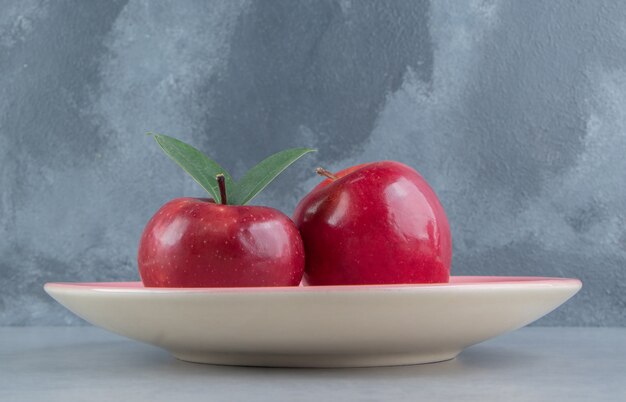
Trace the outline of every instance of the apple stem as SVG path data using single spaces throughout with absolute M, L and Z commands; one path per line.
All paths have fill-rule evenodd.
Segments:
M 319 175 L 324 176 L 332 180 L 335 180 L 339 178 L 336 175 L 329 171 L 321 167 L 319 167 L 314 171 Z
M 224 174 L 220 174 L 222 173 L 216 175 L 216 180 L 217 180 L 220 192 L 221 204 L 226 206 L 227 202 L 226 187 L 225 182 L 225 178 Z

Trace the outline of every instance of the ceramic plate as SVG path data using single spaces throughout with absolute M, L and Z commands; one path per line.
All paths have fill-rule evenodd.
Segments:
M 528 277 L 453 277 L 448 284 L 299 287 L 283 288 L 144 288 L 140 282 L 112 283 L 47 283 L 44 288 L 52 297 L 71 311 L 93 324 L 121 335 L 164 348 L 180 359 L 195 362 L 231 365 L 302 367 L 351 367 L 401 365 L 435 362 L 454 358 L 466 347 L 521 327 L 545 315 L 572 297 L 582 287 L 578 279 Z

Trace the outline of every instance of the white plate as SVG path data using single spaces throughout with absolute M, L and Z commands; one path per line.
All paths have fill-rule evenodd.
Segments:
M 127 337 L 164 348 L 181 360 L 196 362 L 231 365 L 308 367 L 351 367 L 401 365 L 435 362 L 454 358 L 466 347 L 521 327 L 545 315 L 573 296 L 582 287 L 578 279 L 526 277 L 453 277 L 450 284 L 297 287 L 285 288 L 207 288 L 189 289 L 144 288 L 139 282 L 125 283 L 47 283 L 44 288 L 54 299 L 79 316 L 100 327 Z

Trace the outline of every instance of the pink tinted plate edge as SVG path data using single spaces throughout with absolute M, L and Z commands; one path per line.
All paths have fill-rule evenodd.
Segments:
M 159 292 L 245 292 L 276 291 L 292 291 L 303 292 L 334 290 L 359 290 L 425 288 L 442 288 L 476 286 L 495 285 L 537 285 L 560 286 L 567 285 L 581 287 L 582 283 L 579 279 L 571 278 L 541 277 L 486 276 L 452 276 L 450 283 L 424 284 L 392 284 L 370 285 L 349 285 L 315 286 L 275 287 L 242 287 L 220 288 L 145 288 L 140 281 L 132 282 L 53 282 L 45 284 L 44 288 L 61 288 L 77 290 L 105 291 Z

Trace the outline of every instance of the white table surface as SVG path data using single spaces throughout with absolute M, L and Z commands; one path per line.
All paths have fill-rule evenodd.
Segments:
M 626 401 L 626 328 L 525 328 L 469 348 L 456 359 L 448 362 L 414 366 L 352 369 L 284 369 L 216 366 L 188 363 L 176 360 L 163 350 L 123 338 L 93 327 L 0 327 L 0 401 L 178 401 L 197 400 L 220 401 L 382 401 L 413 401 L 424 400 L 469 401 Z

